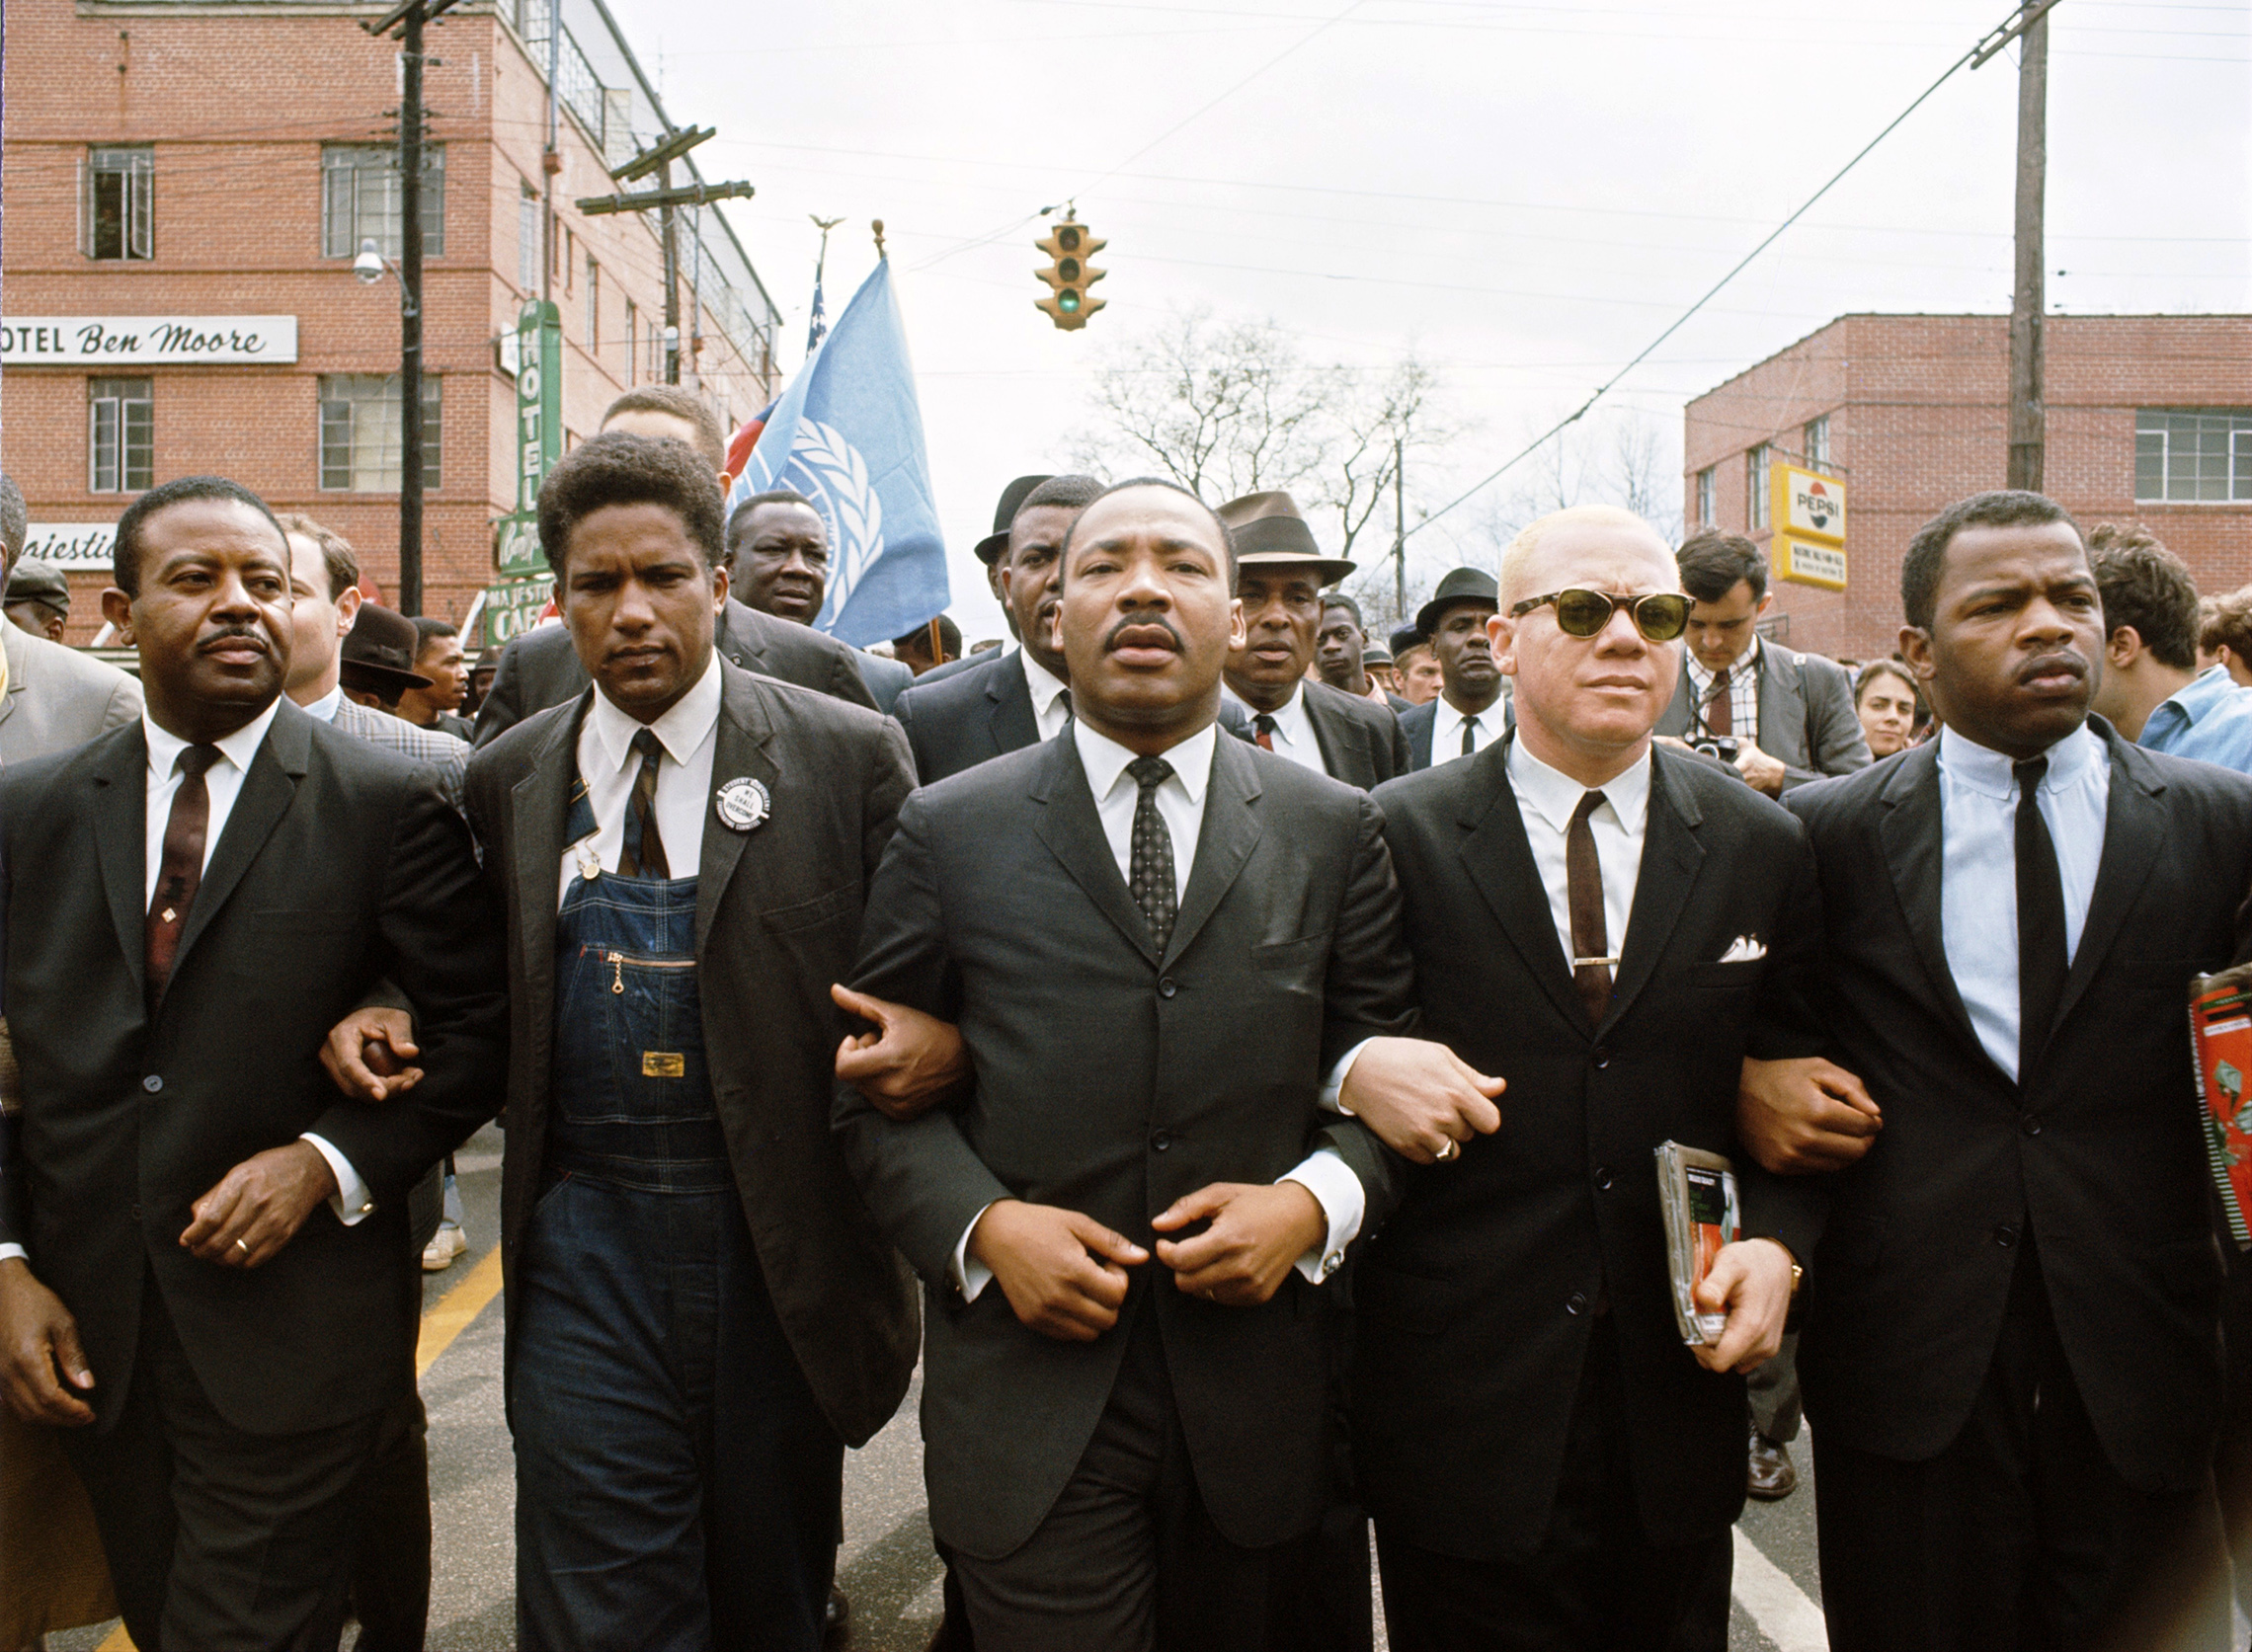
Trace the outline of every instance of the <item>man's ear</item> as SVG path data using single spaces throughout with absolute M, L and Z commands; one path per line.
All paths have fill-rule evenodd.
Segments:
M 729 565 L 724 562 L 713 570 L 714 595 L 714 613 L 724 612 L 731 589 L 731 575 Z
M 131 598 L 121 589 L 113 586 L 102 592 L 100 600 L 103 616 L 116 630 L 115 647 L 134 647 L 131 626 Z
M 1898 632 L 1897 651 L 1919 684 L 1928 686 L 1936 674 L 1936 665 L 1933 658 L 1929 631 L 1920 627 L 1903 625 Z
M 364 593 L 357 587 L 352 587 L 338 596 L 336 604 L 339 620 L 339 636 L 348 635 L 354 628 L 358 614 L 364 600 Z
M 2107 668 L 2116 670 L 2130 669 L 2142 650 L 2142 645 L 2137 631 L 2131 625 L 2122 625 L 2113 629 L 2106 642 L 2105 657 Z

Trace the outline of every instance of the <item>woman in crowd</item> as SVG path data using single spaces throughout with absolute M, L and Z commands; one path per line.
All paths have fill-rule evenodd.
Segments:
M 1880 761 L 1916 743 L 1929 719 L 1916 686 L 1903 665 L 1891 660 L 1878 660 L 1861 669 L 1855 683 L 1855 707 L 1873 758 Z

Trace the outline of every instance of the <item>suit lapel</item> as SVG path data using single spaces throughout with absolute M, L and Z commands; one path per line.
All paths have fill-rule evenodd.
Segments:
M 765 785 L 770 803 L 778 797 L 781 777 L 768 749 L 773 731 L 752 677 L 723 666 L 723 701 L 716 730 L 712 779 L 713 796 L 732 779 L 748 777 Z M 695 934 L 700 956 L 723 897 L 755 831 L 738 831 L 723 825 L 708 806 L 699 861 Z
M 561 857 L 565 849 L 564 830 L 573 782 L 577 777 L 576 746 L 595 689 L 584 690 L 571 714 L 559 719 L 527 770 L 511 791 L 511 840 L 516 862 L 519 918 L 523 939 L 523 965 L 535 999 L 531 1024 L 543 1031 L 553 1024 L 553 973 Z
M 97 856 L 121 947 L 127 960 L 137 989 L 145 992 L 147 886 L 146 829 L 148 747 L 137 718 L 116 741 L 91 778 L 98 792 L 94 815 Z
M 0 723 L 4 723 L 14 710 L 19 697 L 29 687 L 30 651 L 19 646 L 14 626 L 9 626 L 5 635 L 0 637 L 0 648 L 4 648 L 7 670 L 6 693 L 0 693 Z
M 2062 1023 L 2108 956 L 2127 917 L 2161 853 L 2165 831 L 2164 783 L 2137 748 L 2104 727 L 2111 761 L 2104 845 L 2088 912 L 2058 1007 L 2056 1026 Z
M 306 773 L 312 740 L 312 719 L 285 698 L 252 760 L 189 910 L 174 965 L 175 980 L 201 934 L 208 928 L 291 804 L 297 784 Z
M 1253 762 L 1237 742 L 1216 742 L 1196 856 L 1165 957 L 1167 963 L 1180 958 L 1238 879 L 1262 833 L 1256 806 L 1261 795 Z
M 1585 1034 L 1587 1018 L 1559 936 L 1545 884 L 1531 854 L 1518 801 L 1507 780 L 1506 746 L 1498 744 L 1464 761 L 1470 786 L 1459 821 L 1465 831 L 1459 851 L 1466 871 L 1527 968 L 1570 1027 Z
M 1936 740 L 1914 749 L 1900 761 L 1880 795 L 1886 813 L 1878 829 L 1906 929 L 1923 964 L 1933 998 L 1970 1047 L 1983 1061 L 1986 1056 L 1957 989 L 1945 953 L 1941 901 L 1944 839 L 1944 825 Z
M 1301 688 L 1305 712 L 1313 730 L 1325 772 L 1330 776 L 1365 788 L 1373 778 L 1373 765 L 1365 761 L 1357 766 L 1368 773 L 1366 779 L 1346 760 L 1358 726 L 1342 716 L 1335 715 L 1330 707 L 1318 701 L 1308 685 Z
M 1685 660 L 1677 680 L 1676 693 L 1658 726 L 1658 732 L 1679 737 L 1687 735 L 1695 722 L 1695 710 L 1687 665 Z
M 1686 906 L 1707 853 L 1696 835 L 1703 823 L 1700 811 L 1686 789 L 1667 783 L 1673 755 L 1653 748 L 1642 861 L 1610 1004 L 1597 1030 L 1599 1036 L 1620 1021 L 1651 979 Z
M 1775 743 L 1793 742 L 1796 748 L 1779 754 L 1791 761 L 1806 762 L 1805 736 L 1806 723 L 1804 684 L 1796 664 L 1773 644 L 1763 642 L 1760 650 L 1758 698 L 1760 734 L 1771 744 L 1765 748 L 1775 753 Z
M 1435 701 L 1430 701 L 1408 713 L 1413 725 L 1409 730 L 1411 756 L 1415 769 L 1426 769 L 1432 766 L 1431 760 L 1435 724 Z
M 1028 796 L 1041 807 L 1034 819 L 1037 833 L 1094 905 L 1154 967 L 1159 961 L 1145 918 L 1130 895 L 1104 831 L 1070 729 L 1048 742 Z
M 986 690 L 990 706 L 989 726 L 997 756 L 1040 743 L 1038 720 L 1032 704 L 1028 682 L 1021 663 L 1012 652 L 987 670 Z
M 756 622 L 749 617 L 753 611 L 730 595 L 721 613 L 718 639 L 720 652 L 743 669 L 761 674 L 771 674 L 767 668 L 763 642 L 756 634 Z

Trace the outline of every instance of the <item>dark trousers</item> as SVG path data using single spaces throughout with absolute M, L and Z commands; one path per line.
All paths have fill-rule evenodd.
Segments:
M 1077 1469 L 1046 1518 L 1023 1545 L 1001 1561 L 950 1555 L 979 1652 L 1239 1652 L 1267 1643 L 1281 1549 L 1241 1547 L 1220 1534 L 1204 1505 L 1181 1431 L 1155 1312 L 1144 1290 L 1130 1306 L 1127 1349 L 1112 1395 Z
M 558 1182 L 537 1205 L 524 1250 L 512 1373 L 512 1413 L 517 1458 L 518 1604 L 521 1645 L 557 1652 L 722 1648 L 816 1652 L 840 1533 L 843 1444 L 820 1410 L 776 1319 L 735 1192 L 650 1194 L 573 1175 Z
M 61 1439 L 90 1498 L 125 1627 L 142 1652 L 333 1652 L 339 1641 L 367 1470 L 384 1422 L 383 1412 L 329 1428 L 282 1435 L 246 1434 L 221 1418 L 193 1371 L 156 1290 L 144 1290 L 140 1331 L 127 1395 L 115 1427 L 104 1434 L 68 1430 Z
M 1657 1545 L 1647 1537 L 1632 1483 L 1622 1378 L 1613 1324 L 1607 1316 L 1596 1321 L 1573 1404 L 1555 1506 L 1539 1546 L 1528 1557 L 1474 1560 L 1441 1554 L 1395 1540 L 1379 1523 L 1377 1534 L 1387 1627 L 1393 1652 L 1726 1652 L 1733 1545 L 1729 1529 L 1687 1544 Z
M 1853 1449 L 1816 1430 L 1818 1543 L 1825 1612 L 1834 1652 L 2051 1652 L 2222 1649 L 2228 1645 L 2227 1572 L 2217 1506 L 2210 1481 L 2193 1491 L 2146 1493 L 2128 1484 L 2114 1469 L 2094 1432 L 2053 1325 L 2037 1260 L 2028 1252 L 2022 1260 L 1992 1366 L 1961 1434 L 1929 1461 L 1905 1462 Z
M 1779 1353 L 1772 1359 L 1754 1370 L 1747 1378 L 1747 1395 L 1752 1428 L 1769 1441 L 1785 1444 L 1795 1441 L 1802 1430 L 1803 1410 L 1800 1385 L 1796 1368 L 1797 1332 L 1786 1333 Z
M 422 1652 L 426 1638 L 432 1580 L 432 1522 L 427 1442 L 428 1418 L 419 1393 L 411 1393 L 387 1417 L 363 1486 L 363 1521 L 351 1576 L 350 1611 L 362 1626 L 356 1652 Z

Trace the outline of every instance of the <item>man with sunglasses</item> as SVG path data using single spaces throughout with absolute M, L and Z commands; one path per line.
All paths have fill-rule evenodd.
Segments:
M 1586 506 L 1536 521 L 1504 553 L 1490 632 L 1497 669 L 1514 678 L 1515 731 L 1507 740 L 1378 789 L 1417 970 L 1423 1030 L 1475 1069 L 1506 1078 L 1498 1129 L 1440 1104 L 1356 1093 L 1354 1112 L 1400 1153 L 1400 1207 L 1359 1260 L 1353 1416 L 1358 1487 L 1376 1521 L 1390 1644 L 1401 1652 L 1503 1646 L 1721 1652 L 1727 1643 L 1732 1526 L 1743 1502 L 1743 1373 L 1773 1355 L 1819 1219 L 1820 1182 L 1770 1177 L 1740 1147 L 1733 1124 L 1743 1057 L 1813 1054 L 1821 1042 L 1791 991 L 1818 930 L 1813 862 L 1803 831 L 1786 812 L 1702 760 L 1650 739 L 1675 684 L 1688 609 L 1667 545 L 1638 516 Z M 1729 1155 L 1739 1180 L 1743 1238 L 1718 1251 L 1699 1302 L 1726 1322 L 1711 1346 L 1685 1347 L 1674 1317 L 1653 1152 L 1666 1140 Z M 1441 1155 L 1424 1148 L 1434 1125 L 1449 1141 Z
M 1800 654 L 1758 636 L 1755 622 L 1771 603 L 1765 555 L 1748 539 L 1708 529 L 1691 537 L 1676 553 L 1682 590 L 1692 598 L 1685 654 L 1676 689 L 1656 728 L 1660 738 L 1686 743 L 1710 736 L 1736 741 L 1735 766 L 1749 785 L 1770 796 L 1822 777 L 1853 772 L 1873 760 L 1854 709 L 1850 682 L 1842 670 L 1818 657 Z

